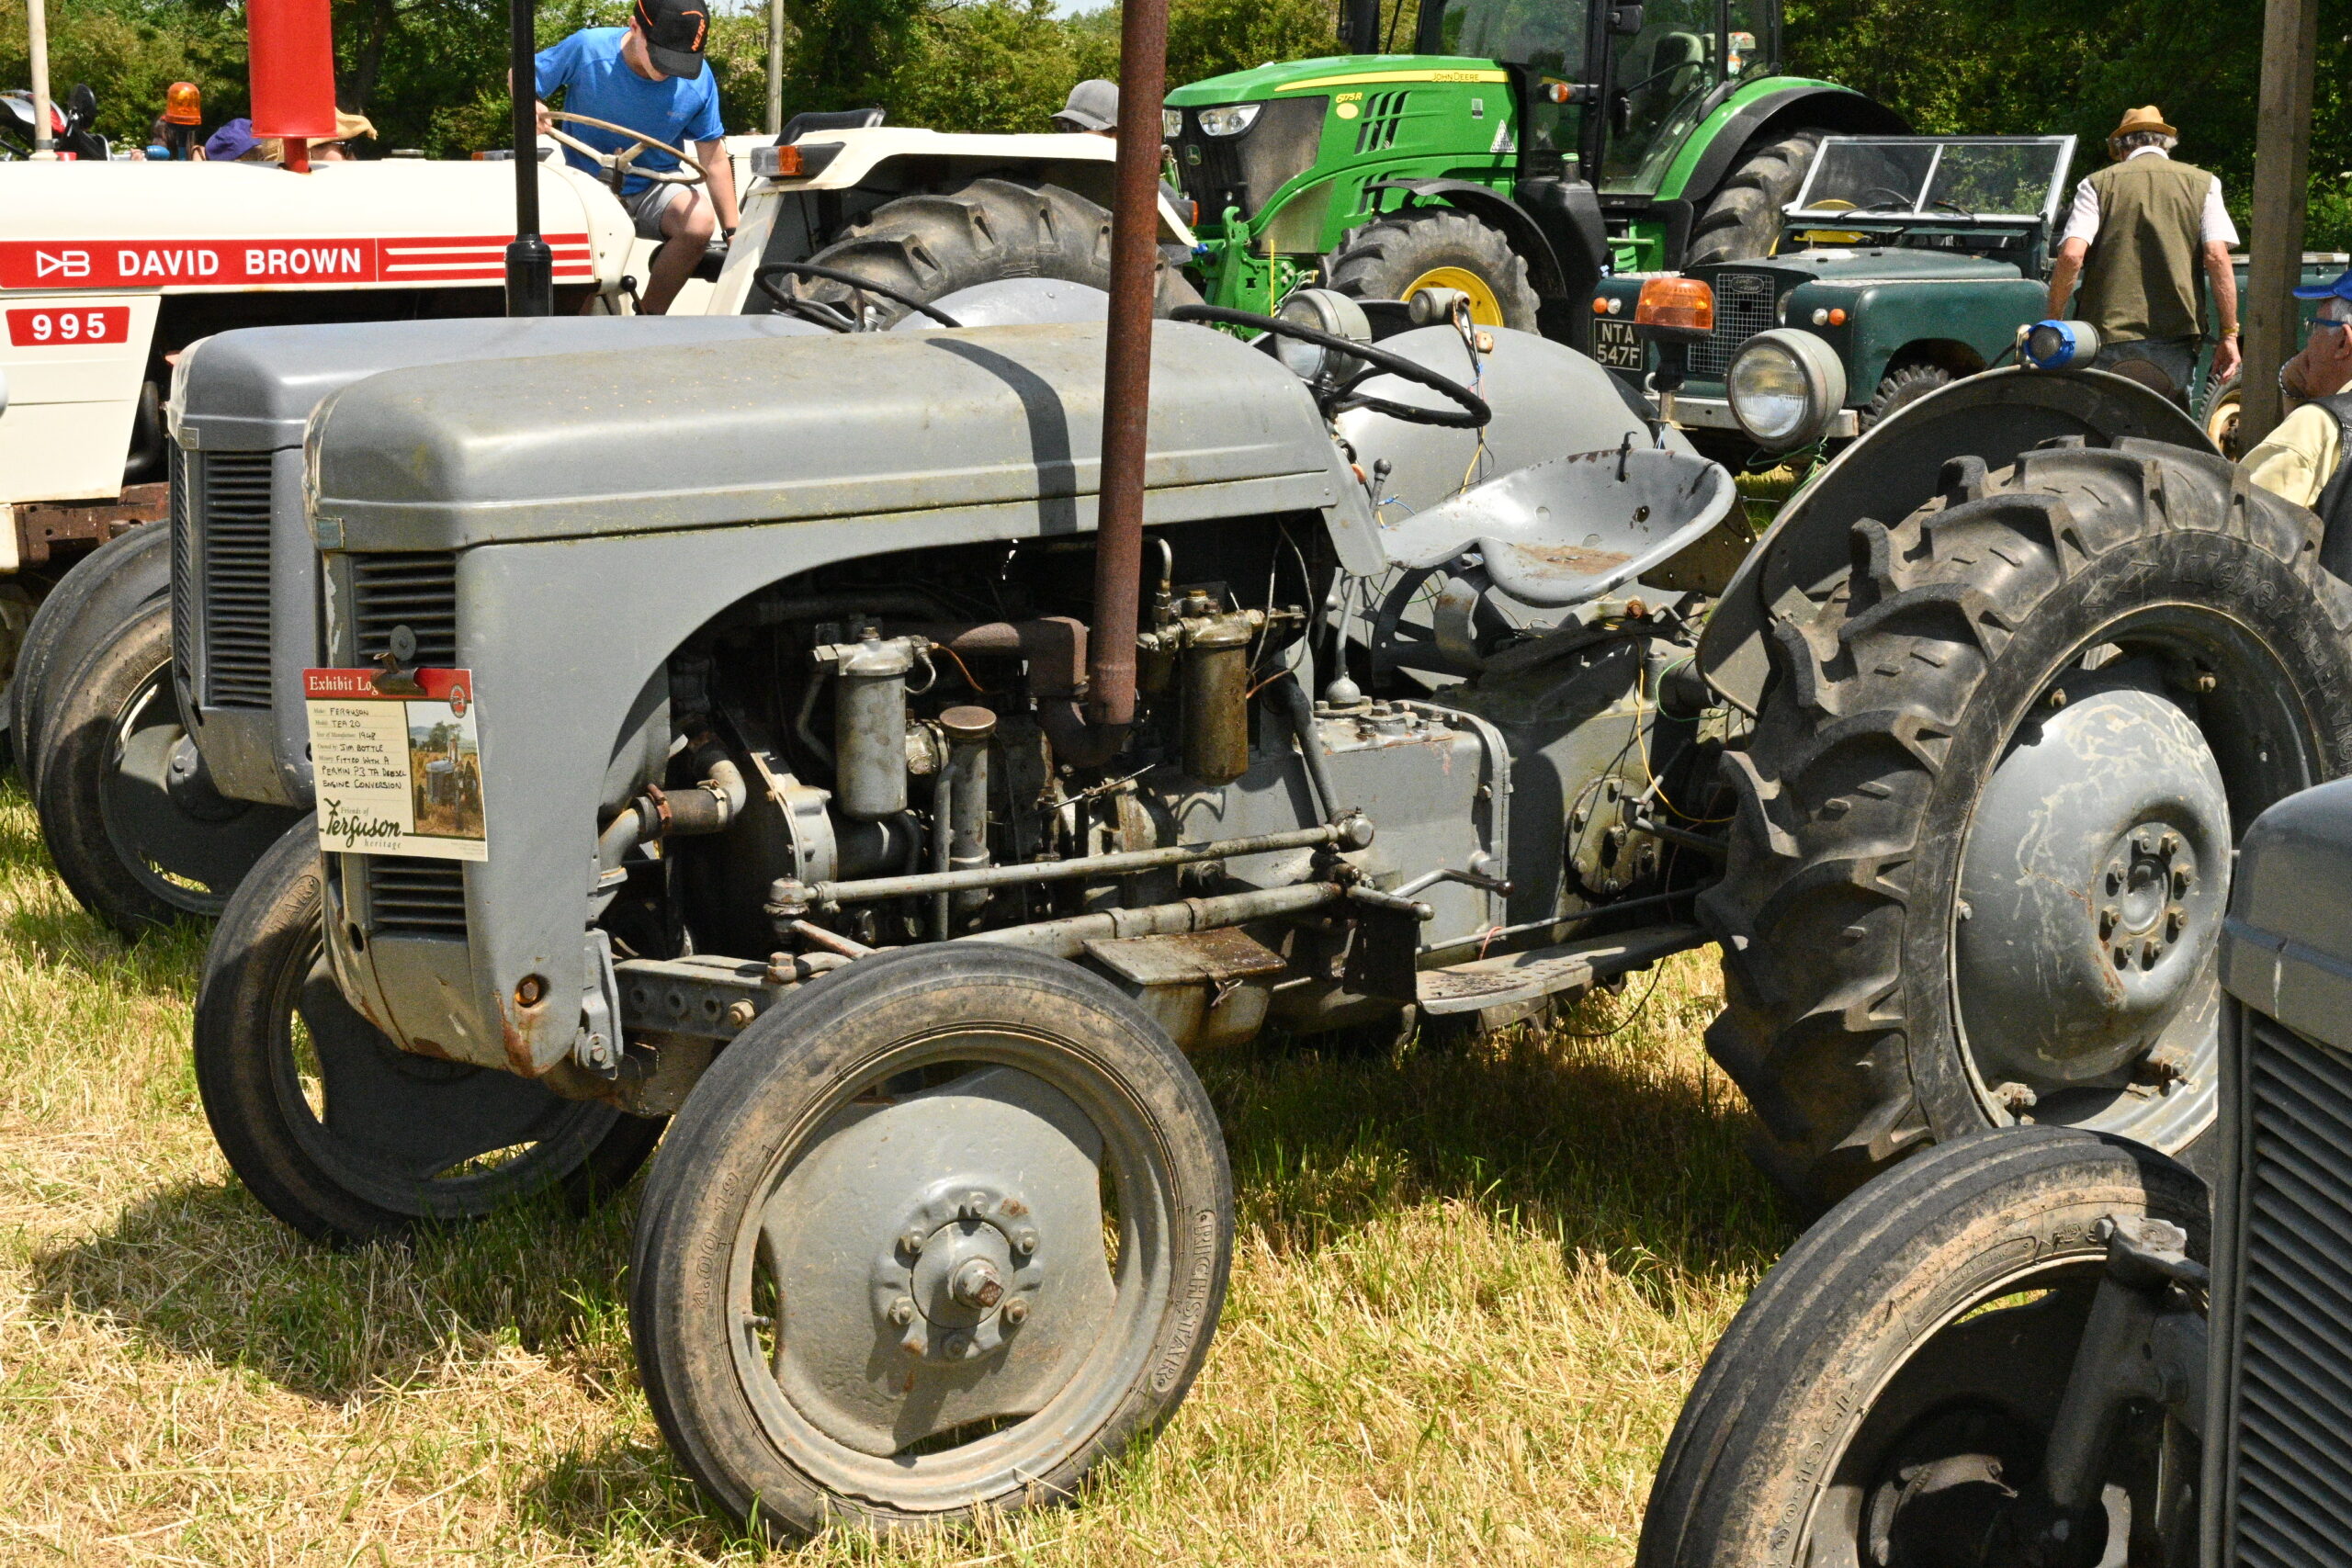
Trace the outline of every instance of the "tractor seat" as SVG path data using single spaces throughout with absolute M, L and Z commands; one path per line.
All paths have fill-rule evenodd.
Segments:
M 1495 587 L 1530 606 L 1560 607 L 1587 603 L 1638 579 L 1695 542 L 1725 516 L 1737 496 L 1727 470 L 1696 455 L 1630 446 L 1548 460 L 1499 477 L 1381 529 L 1383 544 L 1393 565 L 1408 568 L 1438 568 L 1476 550 Z
M 887 112 L 879 107 L 837 111 L 807 111 L 797 113 L 786 123 L 775 144 L 778 146 L 790 145 L 808 132 L 867 129 L 884 125 Z

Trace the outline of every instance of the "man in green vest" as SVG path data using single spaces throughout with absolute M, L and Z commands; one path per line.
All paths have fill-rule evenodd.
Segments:
M 2082 290 L 2071 314 L 2094 325 L 2103 344 L 2093 367 L 2108 370 L 2135 360 L 2161 374 L 2154 378 L 2135 369 L 2135 379 L 2167 382 L 2170 395 L 2186 404 L 2198 353 L 2209 324 L 2221 334 L 2211 371 L 2217 381 L 2235 372 L 2241 361 L 2235 280 L 2230 253 L 2240 238 L 2223 205 L 2219 181 L 2211 173 L 2170 159 L 2177 136 L 2154 105 L 2128 111 L 2108 144 L 2113 163 L 2081 181 L 2050 280 L 2048 306 L 2052 317 L 2065 317 L 2079 277 Z M 2204 321 L 2197 275 L 2199 261 L 2211 286 L 2215 321 Z

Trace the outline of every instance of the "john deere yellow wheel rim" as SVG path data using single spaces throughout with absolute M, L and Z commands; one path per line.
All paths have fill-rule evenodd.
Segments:
M 1399 299 L 1409 299 L 1415 292 L 1425 288 L 1441 288 L 1459 290 L 1470 297 L 1472 320 L 1479 325 L 1493 327 L 1506 325 L 1503 310 L 1493 288 L 1485 278 L 1467 269 L 1450 266 L 1430 268 L 1407 285 L 1399 293 Z

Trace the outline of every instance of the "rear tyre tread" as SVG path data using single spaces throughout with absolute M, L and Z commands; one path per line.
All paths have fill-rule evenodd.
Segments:
M 1707 1032 L 1710 1050 L 1748 1093 L 1763 1124 L 1762 1163 L 1804 1203 L 1829 1201 L 1926 1142 L 1986 1124 L 1975 1097 L 1919 1084 L 1946 1000 L 1920 1000 L 1936 978 L 1916 976 L 1908 925 L 1928 861 L 1965 827 L 1931 825 L 1928 813 L 1997 757 L 1996 716 L 2034 697 L 2023 685 L 2042 676 L 2009 657 L 2038 616 L 2086 613 L 2066 608 L 2100 584 L 2081 581 L 2127 546 L 2171 564 L 2205 559 L 2220 604 L 2233 605 L 2295 585 L 2257 618 L 2302 693 L 2323 776 L 2345 772 L 2352 750 L 2352 592 L 2317 565 L 2307 514 L 2256 491 L 2219 458 L 2131 442 L 2121 449 L 2041 448 L 1993 477 L 1963 461 L 1947 467 L 1943 496 L 1894 528 L 1866 520 L 1854 525 L 1852 575 L 1807 621 L 1775 624 L 1770 673 L 1751 747 L 1725 759 L 1736 814 L 1726 878 L 1698 898 L 1699 917 L 1725 950 L 1725 1009 Z M 2217 562 L 2196 537 L 2237 539 Z

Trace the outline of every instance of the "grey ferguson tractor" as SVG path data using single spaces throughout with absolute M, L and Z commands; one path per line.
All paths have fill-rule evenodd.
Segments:
M 2265 813 L 2245 838 L 2222 951 L 2222 1113 L 2212 1186 L 2147 1146 L 2073 1128 L 1976 1135 L 1935 1149 L 1852 1195 L 1804 1237 L 1758 1288 L 1713 1353 L 1678 1424 L 1649 1503 L 1638 1568 L 2315 1568 L 2340 1562 L 2352 1476 L 2352 781 L 2302 793 Z
M 2306 515 L 2245 487 L 2177 412 L 2130 383 L 2095 374 L 1996 373 L 1940 392 L 1872 432 L 1752 540 L 1725 475 L 1639 418 L 1594 365 L 1543 341 L 1452 320 L 1380 336 L 1340 299 L 1306 295 L 1277 319 L 1208 312 L 1262 343 L 1170 321 L 1152 328 L 1148 453 L 1137 526 L 1097 532 L 1105 330 L 1091 324 L 765 338 L 345 374 L 311 413 L 277 502 L 318 546 L 268 640 L 191 609 L 185 670 L 200 693 L 233 649 L 274 662 L 278 716 L 245 743 L 293 768 L 298 733 L 316 808 L 266 853 L 221 918 L 198 1010 L 198 1081 L 223 1150 L 259 1198 L 307 1234 L 351 1240 L 476 1213 L 534 1185 L 623 1180 L 671 1118 L 639 1215 L 631 1315 L 648 1393 L 680 1459 L 730 1511 L 781 1528 L 926 1526 L 1069 1492 L 1097 1459 L 1170 1416 L 1207 1351 L 1231 1250 L 1232 1197 L 1216 1121 L 1183 1054 L 1284 1031 L 1501 1022 L 1702 940 L 1692 900 L 1725 942 L 1732 1008 L 1713 1038 L 1754 1096 L 1782 1174 L 1823 1192 L 1933 1140 L 2038 1117 L 2191 1148 L 2212 1123 L 2220 1033 L 2214 954 L 2235 826 L 2341 764 L 2352 730 L 2351 616 Z M 209 474 L 242 406 L 330 383 L 296 332 L 200 350 L 184 385 L 183 604 L 209 606 L 222 550 Z M 455 807 L 424 773 L 436 761 L 474 782 Z

